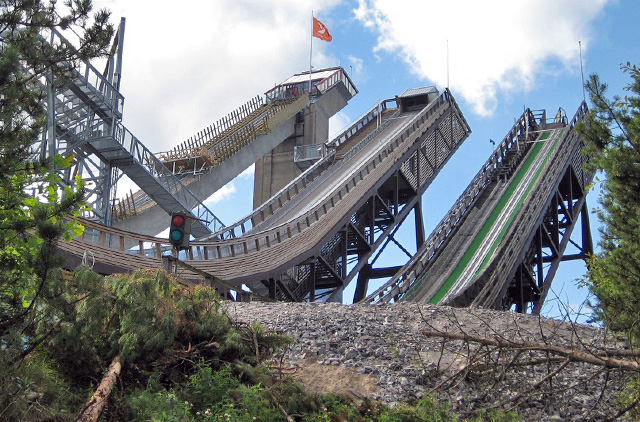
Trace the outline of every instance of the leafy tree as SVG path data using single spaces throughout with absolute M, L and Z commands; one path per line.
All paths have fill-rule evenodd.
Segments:
M 66 0 L 61 8 L 55 1 L 27 0 L 0 0 L 0 342 L 2 349 L 0 356 L 0 372 L 8 371 L 36 348 L 44 344 L 58 332 L 73 304 L 73 286 L 62 278 L 60 257 L 55 253 L 58 240 L 63 237 L 69 238 L 81 228 L 63 218 L 78 211 L 83 202 L 82 185 L 61 187 L 56 171 L 70 165 L 72 157 L 56 157 L 50 160 L 43 160 L 33 156 L 30 148 L 44 128 L 46 121 L 46 81 L 61 86 L 69 80 L 73 70 L 81 61 L 105 55 L 113 32 L 108 11 L 100 11 L 92 15 L 91 0 Z M 73 30 L 80 35 L 77 49 L 66 43 L 48 43 L 46 35 L 55 29 L 60 31 Z
M 625 89 L 629 94 L 623 97 L 617 96 L 607 99 L 607 84 L 601 82 L 597 75 L 591 75 L 586 87 L 593 105 L 585 121 L 577 128 L 586 141 L 585 153 L 592 155 L 590 166 L 605 172 L 606 178 L 602 183 L 601 206 L 597 213 L 603 224 L 601 231 L 601 251 L 592 257 L 586 281 L 597 298 L 596 313 L 611 329 L 628 333 L 631 340 L 640 338 L 640 98 L 640 70 L 637 66 L 627 63 L 621 66 L 622 71 L 629 74 L 632 81 Z

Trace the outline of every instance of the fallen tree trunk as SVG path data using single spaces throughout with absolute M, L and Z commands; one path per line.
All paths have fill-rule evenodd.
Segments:
M 76 420 L 76 422 L 97 422 L 110 394 L 114 387 L 121 370 L 120 356 L 118 354 L 112 361 L 107 371 L 94 393 L 87 403 L 79 416 Z

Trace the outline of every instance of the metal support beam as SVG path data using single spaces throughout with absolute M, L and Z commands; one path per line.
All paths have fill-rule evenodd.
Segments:
M 277 286 L 280 290 L 287 298 L 289 300 L 293 302 L 294 302 L 298 301 L 295 296 L 285 284 L 280 280 L 276 280 L 276 284 Z
M 416 237 L 416 250 L 419 250 L 422 245 L 424 244 L 425 240 L 425 233 L 422 210 L 421 197 L 419 197 L 414 207 L 414 218 Z
M 267 281 L 269 292 L 269 297 L 274 300 L 277 299 L 276 292 L 276 281 L 272 278 Z
M 311 271 L 310 278 L 309 299 L 310 302 L 315 302 L 316 298 L 315 286 L 316 272 L 316 265 L 313 261 L 310 265 L 310 273 Z
M 368 282 L 370 279 L 370 275 L 372 267 L 371 264 L 365 264 L 358 274 L 357 282 L 353 300 L 353 303 L 357 303 L 365 297 L 368 287 Z
M 592 250 L 591 234 L 589 226 L 585 192 L 570 165 L 552 195 L 548 206 L 534 235 L 528 250 L 525 254 L 522 262 L 518 265 L 503 302 L 506 309 L 515 306 L 515 312 L 526 312 L 529 307 L 532 314 L 538 315 L 550 289 L 551 283 L 562 261 L 585 259 Z M 581 245 L 571 239 L 571 235 L 578 222 L 580 218 L 582 228 Z M 576 254 L 565 254 L 565 250 L 570 243 L 577 247 L 581 251 Z

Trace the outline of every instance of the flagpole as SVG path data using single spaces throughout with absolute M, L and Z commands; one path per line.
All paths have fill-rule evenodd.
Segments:
M 446 47 L 447 47 L 446 55 L 447 61 L 447 89 L 450 89 L 449 78 L 449 40 L 447 39 Z
M 583 102 L 587 103 L 586 102 L 586 95 L 585 91 L 584 74 L 582 56 L 581 42 L 579 39 L 580 62 L 581 72 L 582 87 L 583 97 Z
M 313 36 L 313 10 L 311 16 L 312 17 L 311 21 L 310 42 L 310 57 L 309 78 L 309 98 L 311 97 L 312 79 L 312 74 L 311 76 L 312 70 L 312 56 Z

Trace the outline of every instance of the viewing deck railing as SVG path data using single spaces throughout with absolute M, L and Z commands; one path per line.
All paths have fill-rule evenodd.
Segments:
M 316 84 L 316 88 L 319 94 L 323 94 L 333 87 L 337 85 L 342 82 L 351 96 L 352 97 L 356 95 L 358 91 L 347 74 L 344 69 L 340 68 L 334 73 Z

